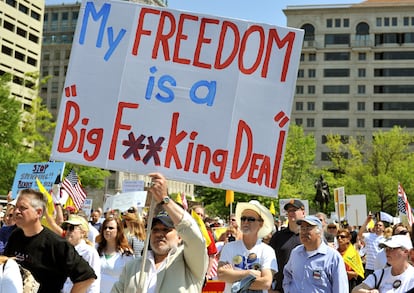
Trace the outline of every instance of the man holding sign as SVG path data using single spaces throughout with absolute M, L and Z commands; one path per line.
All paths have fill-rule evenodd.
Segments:
M 119 280 L 112 289 L 111 293 L 160 292 L 175 292 L 200 293 L 204 282 L 208 263 L 207 252 L 204 239 L 194 219 L 181 207 L 168 197 L 167 188 L 167 182 L 163 175 L 159 173 L 152 173 L 148 175 L 152 178 L 152 186 L 149 193 L 158 204 L 165 210 L 153 218 L 150 239 L 151 249 L 148 253 L 146 260 L 144 273 L 145 277 L 144 288 L 137 288 L 140 279 L 142 258 L 139 258 L 127 264 L 120 276 Z

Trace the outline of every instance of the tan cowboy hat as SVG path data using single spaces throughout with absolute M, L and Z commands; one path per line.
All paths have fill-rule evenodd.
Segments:
M 241 222 L 240 220 L 242 212 L 247 209 L 252 210 L 258 213 L 259 215 L 263 220 L 263 224 L 262 228 L 258 231 L 258 238 L 263 238 L 273 231 L 274 223 L 273 217 L 269 210 L 258 202 L 257 200 L 252 200 L 248 202 L 240 202 L 237 204 L 235 213 L 236 217 L 237 224 L 241 227 Z

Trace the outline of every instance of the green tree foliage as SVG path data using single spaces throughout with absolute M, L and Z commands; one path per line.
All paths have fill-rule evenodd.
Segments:
M 11 79 L 10 75 L 0 76 L 0 111 L 1 115 L 0 132 L 0 169 L 2 170 L 2 174 L 0 177 L 0 194 L 7 194 L 12 185 L 15 172 L 15 169 L 21 158 L 22 153 L 26 152 L 24 145 L 22 144 L 24 136 L 21 130 L 21 103 L 14 98 L 10 96 L 10 90 L 8 84 Z
M 414 160 L 414 155 L 410 150 L 410 146 L 414 141 L 412 134 L 399 127 L 395 127 L 389 131 L 379 131 L 374 134 L 372 142 L 361 143 L 352 138 L 346 143 L 341 142 L 339 136 L 329 136 L 327 144 L 331 151 L 332 164 L 342 173 L 335 183 L 339 186 L 345 186 L 345 190 L 346 194 L 366 194 L 367 198 L 368 209 L 374 211 L 384 211 L 391 214 L 396 214 L 397 190 L 398 182 L 402 183 L 408 195 L 413 194 L 414 188 L 410 175 Z
M 314 193 L 314 188 L 313 186 L 317 172 L 314 165 L 315 156 L 316 142 L 313 135 L 305 135 L 302 127 L 297 125 L 291 124 L 288 135 L 284 158 L 279 196 L 281 198 L 293 198 L 291 197 L 313 200 Z

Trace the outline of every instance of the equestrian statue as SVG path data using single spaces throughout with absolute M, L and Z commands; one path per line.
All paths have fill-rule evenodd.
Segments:
M 319 207 L 319 211 L 326 213 L 327 213 L 328 206 L 330 199 L 330 194 L 329 187 L 328 183 L 324 180 L 323 175 L 320 175 L 319 179 L 316 180 L 314 185 L 316 190 L 316 194 L 314 200 L 318 205 Z

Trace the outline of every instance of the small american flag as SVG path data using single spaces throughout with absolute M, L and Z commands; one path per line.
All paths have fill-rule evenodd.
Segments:
M 398 187 L 398 197 L 397 208 L 399 212 L 406 215 L 410 226 L 413 224 L 413 217 L 411 207 L 409 203 L 405 192 L 401 184 L 399 184 Z
M 79 210 L 84 202 L 86 198 L 86 193 L 81 186 L 79 180 L 78 176 L 74 170 L 72 169 L 66 177 L 62 183 L 62 187 L 69 195 L 72 199 L 77 209 Z

